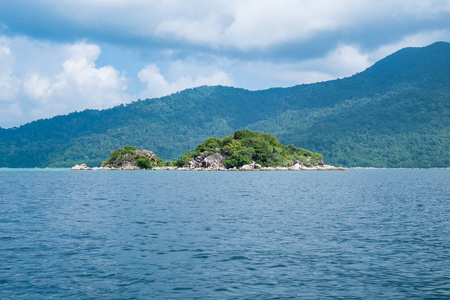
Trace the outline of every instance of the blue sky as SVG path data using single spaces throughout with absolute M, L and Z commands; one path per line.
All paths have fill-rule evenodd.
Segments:
M 0 0 L 0 127 L 18 126 L 30 121 L 89 108 L 101 109 L 141 99 L 164 96 L 187 88 L 203 85 L 226 85 L 254 90 L 322 81 L 350 76 L 365 69 L 380 59 L 404 47 L 428 45 L 436 41 L 450 41 L 450 0 L 376 0 L 283 0 L 277 1 L 257 0 L 196 0 L 161 0 Z

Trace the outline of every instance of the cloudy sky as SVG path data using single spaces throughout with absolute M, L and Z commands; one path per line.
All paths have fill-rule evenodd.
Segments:
M 277 1 L 255 0 L 27 0 L 0 0 L 0 127 L 9 128 L 34 120 L 91 108 L 106 108 L 140 99 L 159 97 L 187 88 L 204 85 L 222 85 L 240 87 L 253 90 L 315 82 L 345 77 L 364 70 L 378 60 L 404 47 L 413 46 L 425 46 L 436 41 L 450 41 L 450 0 L 283 0 Z

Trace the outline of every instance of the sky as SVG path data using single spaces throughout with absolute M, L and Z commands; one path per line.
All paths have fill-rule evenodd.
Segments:
M 450 0 L 282 0 L 276 1 L 256 0 L 38 0 L 0 0 L 0 127 L 9 128 L 35 120 L 87 109 L 102 109 L 142 99 L 160 97 L 189 88 L 205 85 L 223 85 L 255 90 L 317 82 L 347 77 L 364 70 L 382 58 L 404 47 L 422 47 L 438 41 L 450 42 Z

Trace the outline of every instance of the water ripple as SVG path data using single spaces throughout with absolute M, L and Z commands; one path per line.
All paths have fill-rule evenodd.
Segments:
M 1 198 L 0 206 L 0 299 L 298 299 L 450 299 L 450 170 L 355 170 L 343 172 L 107 172 L 0 171 Z

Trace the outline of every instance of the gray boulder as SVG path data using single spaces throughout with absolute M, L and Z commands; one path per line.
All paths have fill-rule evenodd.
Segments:
M 207 155 L 205 156 L 201 155 L 196 157 L 192 160 L 188 162 L 188 168 L 193 169 L 207 169 L 214 170 L 223 169 L 224 167 L 223 163 L 224 159 L 224 157 L 218 153 L 214 153 L 214 154 Z
M 254 163 L 256 162 L 252 162 L 251 164 L 247 164 L 242 166 L 242 167 L 238 168 L 241 170 L 259 170 L 263 167 L 259 164 Z

